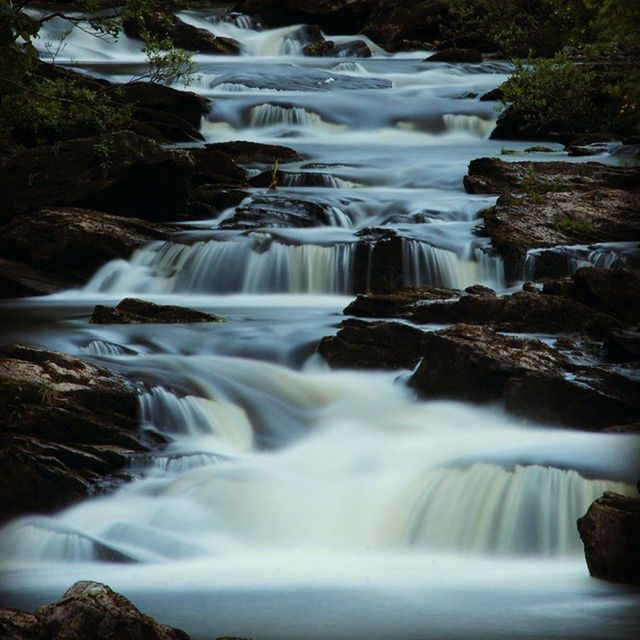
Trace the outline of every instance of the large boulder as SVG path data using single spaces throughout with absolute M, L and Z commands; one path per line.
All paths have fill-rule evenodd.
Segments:
M 483 56 L 481 52 L 476 49 L 470 49 L 453 47 L 453 48 L 442 49 L 424 60 L 426 62 L 468 63 L 481 63 L 483 60 Z
M 0 253 L 4 265 L 0 277 L 0 297 L 45 294 L 80 285 L 103 264 L 112 259 L 129 257 L 137 246 L 166 236 L 170 229 L 164 226 L 132 218 L 125 218 L 91 210 L 67 207 L 63 208 L 50 208 L 17 216 L 0 228 Z
M 395 231 L 387 229 L 365 228 L 357 233 L 359 239 L 354 256 L 354 270 L 353 275 L 355 292 L 370 292 L 376 294 L 384 294 L 393 292 L 403 288 L 404 284 L 403 261 L 403 240 Z
M 357 320 L 346 320 L 342 325 L 336 336 L 325 337 L 319 344 L 318 351 L 330 366 L 337 368 L 366 369 L 412 369 L 420 358 L 425 332 L 406 324 L 395 322 L 374 322 L 370 323 Z
M 122 131 L 114 134 L 70 140 L 59 144 L 25 150 L 0 160 L 0 198 L 4 204 L 0 217 L 0 221 L 9 219 L 16 214 L 51 206 L 76 206 L 157 221 L 176 219 L 184 213 L 194 161 L 185 151 L 164 149 L 156 143 L 129 131 Z
M 28 346 L 8 345 L 0 348 L 0 464 L 3 470 L 3 481 L 0 486 L 0 521 L 27 513 L 53 511 L 85 497 L 107 478 L 117 478 L 133 454 L 147 451 L 163 442 L 160 437 L 138 433 L 138 394 L 130 384 L 106 370 L 71 356 Z
M 125 597 L 111 590 L 108 586 L 95 582 L 81 581 L 76 583 L 65 592 L 61 599 L 56 602 L 39 607 L 34 614 L 7 609 L 0 609 L 0 631 L 4 640 L 164 640 L 190 640 L 185 632 L 159 623 L 141 612 Z
M 422 305 L 431 301 L 439 301 L 459 298 L 460 292 L 454 290 L 423 287 L 425 288 L 408 288 L 385 294 L 376 294 L 370 293 L 358 295 L 344 310 L 345 315 L 369 318 L 395 318 L 412 319 L 416 311 L 416 306 Z
M 583 542 L 586 560 L 589 571 L 592 576 L 610 581 L 640 584 L 640 546 L 637 541 L 640 534 L 640 499 L 624 496 L 611 492 L 606 492 L 603 496 L 591 504 L 586 514 L 577 521 L 578 529 Z
M 170 38 L 175 47 L 204 54 L 225 55 L 236 55 L 240 53 L 240 46 L 238 42 L 230 38 L 215 36 L 207 30 L 195 27 L 186 23 L 171 13 L 148 12 L 142 18 L 125 20 L 123 24 L 123 29 L 126 35 L 132 38 L 141 39 L 144 31 L 157 38 L 161 39 Z
M 188 308 L 172 305 L 160 305 L 150 302 L 132 298 L 126 298 L 115 307 L 100 305 L 95 307 L 90 321 L 95 324 L 136 324 L 155 323 L 164 324 L 187 323 L 202 323 L 223 322 L 222 318 L 211 314 Z

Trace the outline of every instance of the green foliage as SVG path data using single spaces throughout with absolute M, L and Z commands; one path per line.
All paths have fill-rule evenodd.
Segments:
M 574 232 L 582 234 L 589 233 L 593 230 L 591 225 L 588 221 L 578 220 L 568 217 L 559 217 L 554 220 L 554 224 L 558 229 L 569 233 Z

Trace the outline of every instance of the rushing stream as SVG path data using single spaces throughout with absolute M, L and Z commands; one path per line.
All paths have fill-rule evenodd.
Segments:
M 590 579 L 574 521 L 607 489 L 634 495 L 638 461 L 629 436 L 575 432 L 519 422 L 496 407 L 418 401 L 404 383 L 406 373 L 329 371 L 314 351 L 319 338 L 334 332 L 354 289 L 353 263 L 360 230 L 384 225 L 401 235 L 404 284 L 458 287 L 479 283 L 506 290 L 503 268 L 486 239 L 476 234 L 480 211 L 495 199 L 465 194 L 461 182 L 471 158 L 499 154 L 504 143 L 488 139 L 498 104 L 476 98 L 507 78 L 508 64 L 454 65 L 422 62 L 426 51 L 389 55 L 370 43 L 374 58 L 303 58 L 298 27 L 261 31 L 245 16 L 221 23 L 185 13 L 184 20 L 242 42 L 243 57 L 197 56 L 201 71 L 192 89 L 212 99 L 211 113 L 201 128 L 208 142 L 246 140 L 291 146 L 306 159 L 283 167 L 287 176 L 275 192 L 257 188 L 251 197 L 308 200 L 325 208 L 327 225 L 305 229 L 267 228 L 244 233 L 217 228 L 222 218 L 187 225 L 171 242 L 156 242 L 102 268 L 81 290 L 5 305 L 3 342 L 28 342 L 80 355 L 146 383 L 140 397 L 141 426 L 171 435 L 173 442 L 162 452 L 133 462 L 136 480 L 105 496 L 97 496 L 51 517 L 23 517 L 0 530 L 2 603 L 29 608 L 57 597 L 77 578 L 101 580 L 128 596 L 146 612 L 203 640 L 225 635 L 274 639 L 435 639 L 498 638 L 618 639 L 637 637 L 637 590 Z M 95 302 L 119 302 L 126 294 L 213 311 L 227 320 L 214 325 L 96 326 L 87 322 Z M 123 37 L 117 45 L 105 45 L 76 30 L 58 57 L 98 76 L 124 81 L 137 73 L 143 59 L 138 44 Z M 577 267 L 585 261 L 606 264 L 626 250 L 622 247 L 568 248 Z M 554 153 L 526 157 L 570 160 L 558 147 Z M 531 145 L 513 142 L 508 147 L 521 150 Z M 308 173 L 321 175 L 306 187 Z M 534 254 L 523 268 L 533 269 Z

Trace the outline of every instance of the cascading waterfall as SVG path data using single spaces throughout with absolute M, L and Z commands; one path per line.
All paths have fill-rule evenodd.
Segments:
M 331 123 L 324 120 L 317 114 L 300 107 L 286 106 L 274 104 L 262 104 L 251 109 L 250 118 L 250 125 L 253 127 L 269 127 L 282 125 L 294 128 L 299 127 L 305 127 L 313 129 L 320 129 L 328 131 L 339 131 L 345 128 L 341 125 Z
M 493 128 L 495 123 L 493 120 L 485 120 L 475 115 L 459 114 L 443 114 L 443 120 L 446 133 L 462 132 L 471 134 L 483 138 L 487 137 Z

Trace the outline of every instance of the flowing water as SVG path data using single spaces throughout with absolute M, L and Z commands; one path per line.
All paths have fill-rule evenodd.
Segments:
M 56 597 L 77 578 L 103 580 L 164 622 L 185 628 L 197 640 L 229 635 L 274 639 L 555 638 L 569 639 L 638 637 L 637 591 L 589 579 L 574 521 L 607 489 L 633 495 L 639 461 L 630 436 L 580 433 L 519 422 L 496 407 L 419 401 L 405 385 L 407 372 L 330 372 L 314 351 L 320 337 L 333 333 L 355 288 L 354 267 L 361 230 L 373 227 L 393 229 L 401 237 L 404 284 L 462 287 L 478 282 L 505 290 L 502 264 L 476 230 L 480 211 L 495 199 L 464 194 L 461 181 L 471 158 L 498 154 L 503 143 L 488 140 L 498 105 L 476 99 L 506 79 L 508 64 L 454 65 L 424 63 L 425 51 L 388 55 L 371 43 L 372 59 L 299 57 L 305 39 L 298 26 L 264 31 L 244 15 L 223 20 L 185 13 L 186 21 L 241 41 L 244 54 L 236 58 L 197 56 L 201 70 L 193 89 L 211 99 L 211 112 L 201 127 L 208 141 L 246 140 L 292 146 L 305 160 L 284 167 L 287 176 L 275 193 L 258 188 L 248 197 L 312 201 L 327 211 L 327 224 L 307 229 L 263 228 L 241 233 L 218 227 L 231 213 L 185 228 L 169 242 L 156 242 L 102 268 L 81 290 L 4 305 L 4 341 L 25 341 L 79 355 L 145 382 L 140 398 L 140 427 L 165 432 L 172 443 L 158 455 L 139 457 L 130 465 L 137 479 L 108 495 L 98 495 L 53 516 L 21 518 L 0 531 L 2 602 L 27 608 Z M 213 311 L 227 320 L 215 325 L 93 326 L 87 321 L 95 302 L 117 302 L 126 294 Z M 140 72 L 142 58 L 138 44 L 123 37 L 117 45 L 100 45 L 84 32 L 73 32 L 57 58 L 95 75 L 123 81 Z M 567 247 L 568 269 L 589 262 L 610 265 L 637 249 L 629 246 Z M 534 252 L 523 265 L 524 276 L 536 270 Z M 553 153 L 526 157 L 568 159 L 558 147 Z M 523 150 L 528 143 L 509 143 L 508 147 Z

